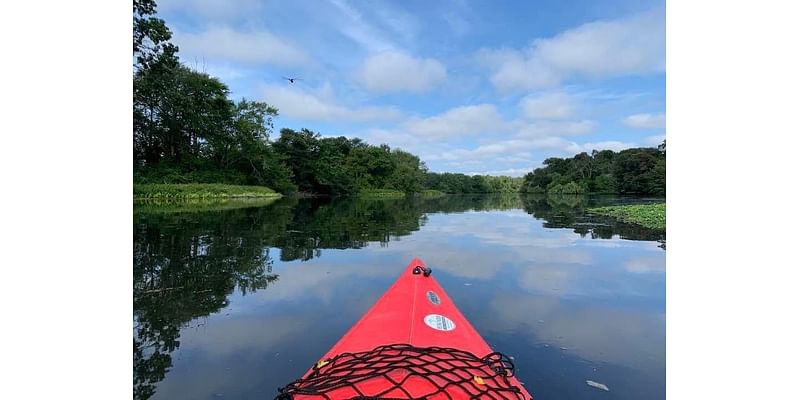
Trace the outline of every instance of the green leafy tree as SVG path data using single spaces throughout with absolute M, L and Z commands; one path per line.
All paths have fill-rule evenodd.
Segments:
M 664 195 L 666 191 L 666 160 L 664 143 L 658 148 L 640 148 L 628 149 L 618 153 L 610 150 L 592 151 L 591 155 L 584 152 L 567 159 L 549 158 L 544 161 L 544 166 L 525 175 L 520 186 L 520 192 L 527 193 L 547 192 L 562 193 L 569 192 L 614 193 Z
M 221 81 L 206 74 L 193 71 L 182 65 L 168 70 L 156 69 L 143 69 L 138 71 L 134 77 L 134 142 L 135 154 L 141 157 L 146 165 L 156 165 L 164 159 L 179 163 L 201 156 L 201 147 L 207 142 L 218 143 L 226 139 L 229 134 L 230 125 L 234 110 L 232 102 L 227 98 L 228 88 Z
M 346 167 L 346 159 L 352 149 L 352 144 L 346 137 L 338 137 L 336 138 L 325 138 L 320 140 L 319 149 L 319 154 L 315 161 L 313 169 L 317 185 L 315 192 L 334 195 L 345 195 L 356 191 L 355 182 Z
M 133 0 L 133 46 L 134 66 L 139 69 L 152 67 L 158 65 L 169 68 L 177 65 L 177 57 L 178 47 L 168 42 L 173 35 L 163 20 L 155 17 L 156 9 L 156 4 L 154 0 Z
M 659 159 L 663 157 L 660 151 L 654 148 L 647 149 L 629 149 L 621 151 L 617 156 L 614 169 L 614 174 L 618 187 L 620 193 L 637 194 L 662 194 L 666 191 L 660 189 L 661 184 L 665 182 L 665 176 L 662 180 L 663 171 L 655 169 L 659 163 Z
M 424 184 L 426 168 L 423 162 L 417 156 L 402 150 L 396 149 L 391 151 L 391 157 L 393 164 L 392 173 L 387 179 L 387 186 L 407 193 L 420 192 L 424 189 Z
M 300 191 L 312 193 L 319 186 L 315 178 L 315 166 L 317 166 L 316 160 L 320 151 L 319 135 L 307 129 L 302 129 L 300 132 L 285 128 L 280 130 L 280 138 L 272 144 L 278 154 L 282 156 L 292 173 L 293 178 Z

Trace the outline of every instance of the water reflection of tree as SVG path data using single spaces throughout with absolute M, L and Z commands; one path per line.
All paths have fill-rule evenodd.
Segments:
M 514 193 L 508 193 L 504 194 L 449 195 L 431 199 L 418 199 L 417 202 L 424 212 L 429 213 L 435 212 L 442 213 L 455 213 L 469 211 L 482 211 L 497 210 L 518 209 L 522 207 L 522 203 L 519 195 Z
M 369 200 L 353 198 L 340 199 L 307 199 L 295 204 L 292 208 L 291 217 L 286 226 L 286 231 L 272 239 L 272 245 L 281 249 L 281 261 L 308 260 L 320 255 L 320 249 L 337 249 L 362 248 L 370 242 L 388 243 L 392 237 L 404 236 L 419 229 L 421 213 L 412 205 L 401 200 Z
M 398 199 L 373 199 L 351 198 L 327 199 L 305 199 L 299 202 L 294 201 L 291 206 L 291 218 L 286 224 L 286 231 L 273 238 L 272 245 L 281 249 L 281 261 L 308 260 L 318 256 L 322 249 L 338 249 L 361 248 L 374 241 L 384 245 L 388 244 L 392 238 L 408 235 L 417 230 L 426 222 L 428 213 L 439 212 L 462 212 L 472 210 L 508 209 L 522 207 L 518 195 L 498 195 L 494 196 L 472 195 L 432 198 L 410 197 Z M 284 207 L 284 201 L 274 207 Z
M 536 218 L 544 220 L 543 226 L 550 228 L 569 228 L 583 237 L 589 236 L 594 239 L 611 239 L 615 234 L 624 239 L 637 240 L 658 241 L 662 243 L 660 247 L 665 248 L 666 235 L 664 231 L 655 230 L 642 227 L 638 225 L 623 223 L 611 217 L 587 214 L 585 209 L 633 202 L 641 202 L 643 199 L 606 196 L 593 197 L 582 195 L 565 195 L 559 196 L 537 195 L 522 196 L 524 210 Z
M 134 398 L 147 399 L 155 393 L 155 385 L 162 380 L 172 364 L 171 354 L 180 346 L 180 329 L 192 320 L 213 314 L 228 304 L 228 296 L 238 287 L 243 294 L 263 288 L 278 278 L 271 270 L 272 261 L 263 239 L 264 224 L 249 212 L 226 212 L 196 213 L 165 215 L 140 215 L 135 218 L 134 239 Z

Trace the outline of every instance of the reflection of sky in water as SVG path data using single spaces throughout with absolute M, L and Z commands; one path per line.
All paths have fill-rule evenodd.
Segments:
M 230 305 L 210 317 L 194 321 L 181 331 L 180 348 L 173 353 L 173 367 L 158 387 L 155 398 L 273 398 L 277 388 L 300 376 L 314 362 L 369 308 L 413 257 L 419 256 L 426 262 L 462 311 L 495 349 L 514 356 L 520 378 L 537 398 L 664 398 L 665 383 L 665 253 L 655 242 L 582 238 L 568 229 L 551 229 L 521 210 L 432 214 L 418 232 L 391 241 L 387 247 L 374 242 L 362 249 L 322 250 L 321 256 L 306 262 L 274 262 L 273 271 L 280 279 L 265 289 L 242 297 L 237 291 L 229 296 Z M 612 390 L 607 393 L 585 386 L 588 379 L 607 384 Z

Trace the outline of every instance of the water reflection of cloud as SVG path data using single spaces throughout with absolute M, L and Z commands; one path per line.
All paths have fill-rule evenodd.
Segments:
M 628 260 L 624 265 L 627 271 L 635 273 L 664 273 L 666 268 L 666 261 L 664 257 L 636 257 Z
M 537 267 L 529 267 L 521 270 L 518 280 L 520 287 L 534 293 L 541 293 L 555 295 L 563 295 L 572 291 L 570 286 L 574 281 L 574 272 L 563 267 L 548 266 L 546 265 Z
M 349 251 L 330 251 L 324 260 L 317 259 L 307 262 L 295 262 L 282 264 L 275 267 L 274 272 L 279 274 L 279 280 L 267 290 L 256 292 L 256 296 L 265 301 L 283 301 L 301 298 L 307 300 L 312 298 L 321 300 L 326 303 L 335 302 L 335 290 L 343 280 L 383 277 L 388 279 L 397 275 L 410 260 L 398 260 L 392 263 L 381 262 L 376 259 L 374 268 L 364 268 L 364 264 L 369 264 L 368 255 L 370 251 L 362 251 L 360 259 L 356 262 L 347 262 L 348 257 L 343 255 Z
M 258 293 L 266 301 L 278 301 L 302 298 L 320 299 L 327 304 L 336 301 L 334 288 L 346 280 L 370 278 L 392 279 L 413 257 L 420 257 L 430 266 L 456 277 L 479 280 L 495 279 L 500 272 L 515 274 L 521 288 L 532 293 L 546 293 L 561 296 L 582 295 L 595 295 L 614 292 L 618 295 L 639 295 L 637 286 L 623 282 L 620 275 L 625 273 L 623 266 L 630 272 L 658 271 L 658 264 L 663 265 L 663 253 L 653 257 L 643 256 L 629 260 L 627 264 L 616 260 L 612 249 L 602 252 L 586 247 L 586 243 L 597 242 L 590 239 L 580 240 L 578 235 L 568 230 L 543 228 L 530 218 L 516 218 L 526 213 L 469 212 L 462 214 L 434 215 L 430 217 L 431 223 L 409 237 L 392 241 L 388 247 L 370 246 L 357 251 L 357 259 L 351 259 L 357 250 L 330 250 L 324 259 L 280 264 L 275 267 L 281 278 L 270 290 Z M 585 266 L 603 267 L 598 271 L 586 272 Z M 374 262 L 375 268 L 362 267 Z
M 435 227 L 426 226 L 414 235 L 416 240 L 409 248 L 393 243 L 392 250 L 403 254 L 422 255 L 423 259 L 454 276 L 475 279 L 496 279 L 500 272 L 514 274 L 509 278 L 516 281 L 520 291 L 502 293 L 490 301 L 492 313 L 485 313 L 482 318 L 492 318 L 491 323 L 482 323 L 481 327 L 489 327 L 499 333 L 519 332 L 529 338 L 531 344 L 548 343 L 554 347 L 565 347 L 577 356 L 597 363 L 608 362 L 639 370 L 649 369 L 648 373 L 655 377 L 663 374 L 665 333 L 663 314 L 654 314 L 643 309 L 640 313 L 619 304 L 605 306 L 589 304 L 608 304 L 608 298 L 620 299 L 637 298 L 639 302 L 644 294 L 651 301 L 658 302 L 659 295 L 643 292 L 639 280 L 632 281 L 627 272 L 663 272 L 664 256 L 660 249 L 647 242 L 640 243 L 621 239 L 597 240 L 581 237 L 570 230 L 544 228 L 524 214 L 528 219 L 515 218 L 516 213 L 492 213 L 451 214 L 446 218 L 430 217 Z M 617 259 L 619 247 L 629 248 L 625 253 L 642 254 L 626 261 Z
M 454 215 L 449 215 L 445 218 L 430 217 L 434 226 L 426 226 L 414 235 L 415 240 L 403 242 L 392 242 L 391 251 L 408 258 L 419 256 L 429 264 L 434 265 L 455 276 L 473 279 L 492 279 L 499 271 L 514 265 L 567 264 L 590 265 L 592 261 L 589 253 L 575 246 L 577 236 L 572 232 L 560 230 L 552 231 L 545 230 L 531 219 L 529 215 L 521 211 L 500 213 L 476 212 Z M 552 251 L 559 248 L 569 248 L 569 251 Z
M 201 327 L 183 329 L 181 333 L 181 346 L 178 352 L 173 355 L 173 367 L 169 374 L 169 378 L 159 384 L 157 392 L 157 398 L 207 398 L 212 394 L 229 395 L 231 391 L 246 391 L 241 382 L 255 383 L 262 382 L 265 378 L 263 368 L 246 368 L 242 364 L 252 364 L 263 365 L 266 357 L 274 357 L 276 348 L 280 348 L 282 344 L 307 332 L 312 324 L 307 315 L 285 315 L 268 318 L 257 316 L 237 318 L 212 317 Z
M 568 231 L 564 232 L 557 237 L 551 234 L 542 235 L 543 229 L 532 221 L 529 215 L 521 211 L 517 213 L 471 212 L 455 216 L 449 215 L 441 220 L 430 217 L 438 223 L 434 226 L 420 233 L 429 233 L 446 234 L 450 236 L 468 236 L 480 239 L 483 243 L 496 244 L 511 247 L 522 247 L 527 246 L 548 247 L 552 248 L 569 246 L 575 243 L 577 236 Z M 516 215 L 525 216 L 528 218 L 520 218 Z
M 235 372 L 218 363 L 200 362 L 194 367 L 182 369 L 174 369 L 169 372 L 168 378 L 159 384 L 154 398 L 161 399 L 188 399 L 229 398 L 228 388 L 241 386 L 243 382 L 256 382 L 263 378 L 263 371 L 258 371 L 254 369 L 245 369 L 237 368 Z
M 489 304 L 493 312 L 486 315 L 492 321 L 481 323 L 483 328 L 502 333 L 517 332 L 528 338 L 530 344 L 547 343 L 554 347 L 562 347 L 582 358 L 595 363 L 606 362 L 644 371 L 655 376 L 663 375 L 665 355 L 665 328 L 663 316 L 636 312 L 601 306 L 568 304 L 549 296 L 522 296 L 499 293 Z
M 300 315 L 294 316 L 286 315 L 272 317 L 268 319 L 252 317 L 231 318 L 227 319 L 219 316 L 196 328 L 188 328 L 181 331 L 181 350 L 190 352 L 199 350 L 217 357 L 252 350 L 262 350 L 305 330 L 309 323 L 306 316 Z

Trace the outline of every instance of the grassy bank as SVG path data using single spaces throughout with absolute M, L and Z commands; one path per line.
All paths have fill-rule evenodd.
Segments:
M 359 197 L 367 198 L 384 199 L 394 199 L 401 198 L 405 197 L 405 193 L 401 191 L 390 189 L 370 189 L 366 190 L 363 190 L 358 193 Z
M 618 219 L 624 222 L 640 225 L 648 228 L 662 230 L 666 230 L 666 204 L 662 203 L 660 204 L 630 205 L 612 206 L 588 209 L 588 213 L 610 216 Z
M 134 184 L 134 199 L 212 199 L 235 198 L 253 198 L 280 197 L 281 195 L 270 188 L 259 186 L 242 186 L 219 184 Z

